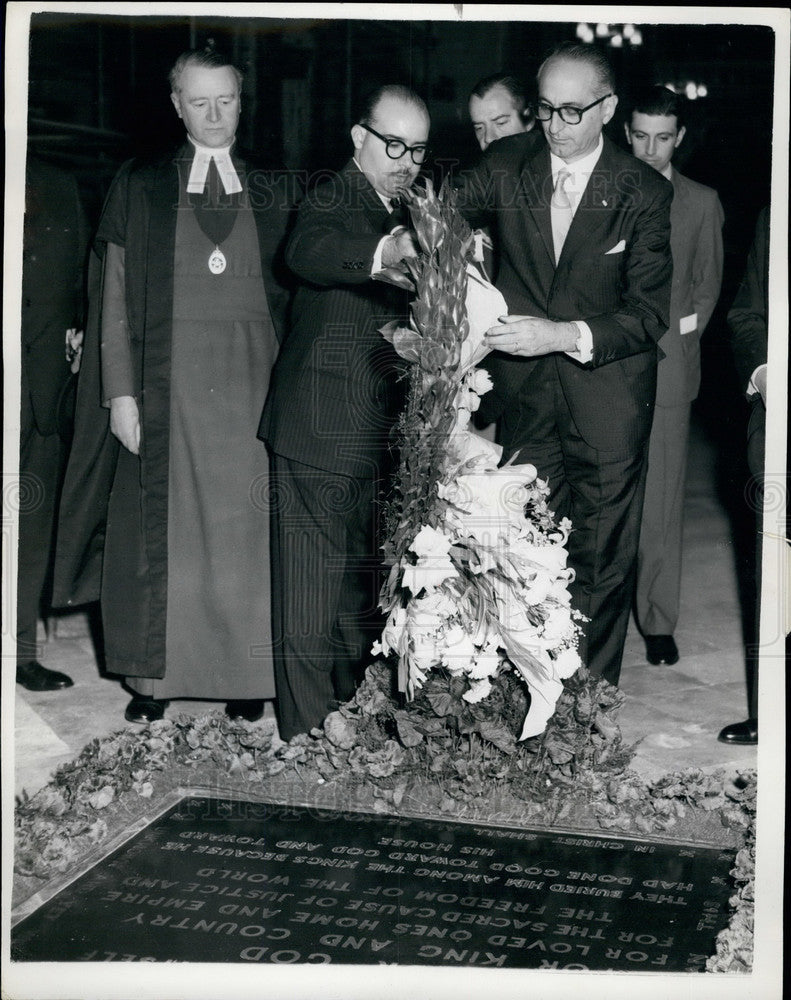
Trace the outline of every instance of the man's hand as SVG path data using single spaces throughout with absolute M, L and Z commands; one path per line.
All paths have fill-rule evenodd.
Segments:
M 579 333 L 578 327 L 573 322 L 557 322 L 541 318 L 509 315 L 501 318 L 501 324 L 488 330 L 485 336 L 485 342 L 491 349 L 518 356 L 533 357 L 551 353 L 572 351 L 576 350 Z
M 79 331 L 75 328 L 70 328 L 66 330 L 66 361 L 69 363 L 71 372 L 75 374 L 79 372 L 81 361 L 83 338 L 84 340 L 84 331 Z
M 417 257 L 418 253 L 418 246 L 416 238 L 409 230 L 402 229 L 390 236 L 384 243 L 382 247 L 382 263 L 383 267 L 397 266 L 402 260 Z
M 110 399 L 110 430 L 116 436 L 123 446 L 135 455 L 139 455 L 140 441 L 140 423 L 138 406 L 134 396 L 121 396 Z
M 753 385 L 759 394 L 765 407 L 767 404 L 767 365 L 765 364 L 760 366 L 753 375 L 751 380 Z

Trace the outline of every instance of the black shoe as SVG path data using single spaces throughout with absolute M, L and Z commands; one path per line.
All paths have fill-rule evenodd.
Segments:
M 129 703 L 125 711 L 125 719 L 130 722 L 144 724 L 163 719 L 165 710 L 169 703 L 167 700 L 161 700 L 140 696 L 134 696 Z
M 657 665 L 661 663 L 665 663 L 669 665 L 675 664 L 679 659 L 679 653 L 676 644 L 672 635 L 645 635 L 646 649 L 646 656 L 647 660 L 650 664 Z
M 747 720 L 729 725 L 723 728 L 717 737 L 719 741 L 727 744 L 738 745 L 756 745 L 758 741 L 758 722 L 757 718 L 748 718 Z
M 48 669 L 36 661 L 31 661 L 24 664 L 18 664 L 16 668 L 16 682 L 31 691 L 49 691 L 63 689 L 73 686 L 72 678 L 63 673 Z
M 249 699 L 245 700 L 232 700 L 227 702 L 225 710 L 227 716 L 232 720 L 244 720 L 252 723 L 261 719 L 264 713 L 264 701 L 260 699 Z

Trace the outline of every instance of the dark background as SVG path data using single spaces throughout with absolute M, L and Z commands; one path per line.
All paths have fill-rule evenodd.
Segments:
M 432 117 L 431 147 L 435 160 L 468 162 L 477 152 L 467 112 L 467 95 L 479 77 L 501 70 L 513 72 L 532 90 L 536 70 L 547 50 L 562 40 L 575 39 L 576 23 L 490 22 L 325 21 L 231 18 L 41 14 L 32 17 L 30 43 L 30 143 L 42 155 L 77 171 L 94 216 L 116 167 L 130 154 L 160 148 L 184 134 L 170 103 L 167 73 L 179 52 L 213 39 L 245 73 L 240 142 L 280 166 L 308 171 L 341 167 L 351 151 L 349 132 L 363 96 L 382 82 L 407 82 L 426 98 Z M 623 144 L 623 111 L 634 88 L 645 83 L 705 83 L 709 95 L 689 103 L 693 121 L 677 162 L 692 177 L 717 188 L 727 213 L 729 248 L 737 252 L 750 237 L 757 211 L 769 198 L 773 95 L 773 30 L 763 26 L 638 25 L 644 42 L 639 47 L 605 48 L 617 74 L 620 112 L 608 128 L 610 136 Z
M 407 82 L 426 98 L 432 118 L 431 148 L 436 168 L 472 161 L 478 153 L 466 109 L 469 92 L 479 78 L 502 69 L 522 79 L 532 95 L 536 69 L 547 51 L 560 41 L 576 38 L 576 23 L 379 21 L 139 16 L 94 16 L 49 13 L 32 16 L 30 37 L 29 144 L 33 152 L 76 173 L 89 216 L 95 224 L 112 175 L 129 155 L 162 148 L 183 137 L 183 127 L 170 104 L 167 74 L 178 53 L 213 40 L 245 72 L 239 142 L 276 166 L 307 172 L 340 168 L 351 154 L 349 132 L 365 93 L 385 82 Z M 703 339 L 703 386 L 694 410 L 700 425 L 716 447 L 722 498 L 733 516 L 738 562 L 747 580 L 753 543 L 751 513 L 744 502 L 746 404 L 734 373 L 725 318 L 743 270 L 758 211 L 769 202 L 773 103 L 774 33 L 770 27 L 735 25 L 638 25 L 643 44 L 614 48 L 601 39 L 616 72 L 621 106 L 607 132 L 624 146 L 623 123 L 631 92 L 640 85 L 671 82 L 682 89 L 688 81 L 706 84 L 707 96 L 690 102 L 689 131 L 675 161 L 687 175 L 717 189 L 725 210 L 725 280 L 719 305 Z

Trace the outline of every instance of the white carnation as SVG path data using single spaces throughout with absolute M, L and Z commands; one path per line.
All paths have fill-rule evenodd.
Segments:
M 472 387 L 476 393 L 480 396 L 493 389 L 493 383 L 490 375 L 488 371 L 484 369 L 476 369 L 470 373 L 471 377 Z
M 480 680 L 476 680 L 472 682 L 469 689 L 463 694 L 463 699 L 470 703 L 475 703 L 479 702 L 489 695 L 491 691 L 491 684 L 487 676 Z
M 447 630 L 444 638 L 442 652 L 442 661 L 452 673 L 458 673 L 468 672 L 471 668 L 476 649 L 470 636 L 461 626 L 455 626 Z
M 443 533 L 424 524 L 409 547 L 419 558 L 425 557 L 446 555 L 449 551 L 452 543 Z
M 471 678 L 476 679 L 490 678 L 494 676 L 498 669 L 502 661 L 502 656 L 496 645 L 491 645 L 478 652 L 475 658 L 470 674 Z
M 543 638 L 549 648 L 568 640 L 573 634 L 573 624 L 570 611 L 565 607 L 553 607 L 543 627 Z
M 581 665 L 581 660 L 579 654 L 576 649 L 566 647 L 559 652 L 554 658 L 553 662 L 558 676 L 562 679 L 572 676 Z

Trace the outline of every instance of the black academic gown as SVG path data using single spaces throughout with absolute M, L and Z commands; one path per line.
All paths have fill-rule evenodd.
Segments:
M 191 158 L 191 147 L 153 162 L 130 161 L 121 168 L 110 189 L 96 238 L 89 279 L 90 305 L 77 403 L 74 440 L 61 501 L 53 603 L 57 606 L 77 605 L 99 599 L 103 574 L 125 573 L 130 565 L 146 564 L 145 578 L 140 582 L 149 619 L 146 662 L 136 664 L 135 676 L 164 677 L 167 588 L 167 521 L 169 473 L 170 373 L 174 253 L 177 209 L 185 194 L 180 192 L 178 161 Z M 108 499 L 116 469 L 119 444 L 109 431 L 109 410 L 102 406 L 99 350 L 101 323 L 101 275 L 107 242 L 115 242 L 126 247 L 126 307 L 137 396 L 145 401 L 141 409 L 142 436 L 146 443 L 143 531 L 145 553 L 130 551 L 127 558 L 106 566 L 103 559 Z M 263 279 L 272 318 L 279 340 L 283 340 L 289 291 L 280 256 L 295 196 L 285 175 L 258 169 L 249 160 L 234 153 L 233 159 L 240 176 L 244 176 L 260 244 Z M 129 620 L 129 629 L 140 629 L 140 622 Z

